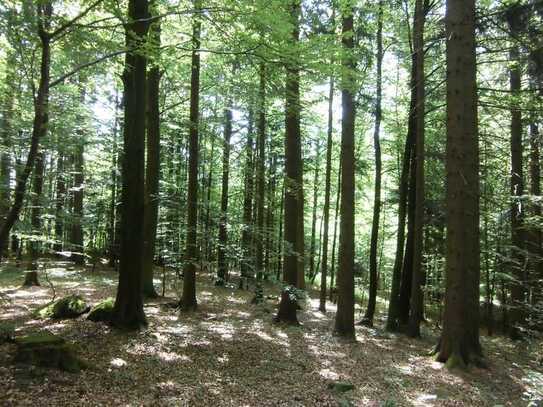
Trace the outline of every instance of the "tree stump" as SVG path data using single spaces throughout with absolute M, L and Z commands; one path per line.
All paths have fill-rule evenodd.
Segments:
M 76 357 L 71 347 L 64 339 L 46 331 L 29 334 L 22 337 L 15 338 L 14 342 L 17 346 L 17 351 L 15 357 L 15 362 L 29 364 L 42 367 L 51 368 L 55 368 L 72 373 L 77 373 L 84 367 L 80 360 Z
M 24 287 L 39 286 L 40 286 L 40 284 L 38 280 L 38 275 L 37 271 L 29 271 L 25 273 L 25 279 L 23 285 Z

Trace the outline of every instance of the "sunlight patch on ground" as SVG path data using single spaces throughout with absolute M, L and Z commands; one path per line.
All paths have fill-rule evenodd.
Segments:
M 414 405 L 422 407 L 423 406 L 429 406 L 434 405 L 438 398 L 436 394 L 429 394 L 423 393 L 419 395 L 418 395 L 416 399 L 414 401 Z
M 324 368 L 319 371 L 320 376 L 328 380 L 338 380 L 340 376 L 335 372 L 333 370 L 326 368 Z
M 232 339 L 235 332 L 235 330 L 232 325 L 227 323 L 214 322 L 212 323 L 201 323 L 200 325 L 204 327 L 209 331 L 220 335 L 222 339 L 228 340 Z
M 115 367 L 123 367 L 127 365 L 127 362 L 123 359 L 119 358 L 115 358 L 110 361 L 110 365 L 114 366 Z

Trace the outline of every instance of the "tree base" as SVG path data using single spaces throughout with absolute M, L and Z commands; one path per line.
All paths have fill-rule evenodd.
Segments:
M 291 325 L 300 325 L 300 324 L 297 318 L 297 311 L 299 307 L 295 293 L 290 286 L 283 289 L 281 295 L 281 299 L 278 312 L 274 319 L 275 322 L 282 322 Z
M 38 275 L 37 271 L 30 271 L 25 273 L 25 279 L 23 285 L 24 287 L 39 286 L 40 286 L 40 284 L 38 280 Z

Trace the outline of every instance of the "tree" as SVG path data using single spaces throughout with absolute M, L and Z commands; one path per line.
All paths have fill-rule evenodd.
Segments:
M 232 99 L 231 95 L 227 95 L 226 106 L 224 112 L 224 131 L 223 154 L 223 168 L 222 179 L 221 202 L 218 243 L 218 278 L 217 285 L 224 285 L 228 278 L 228 270 L 227 249 L 228 237 L 227 233 L 229 181 L 231 140 L 232 132 Z M 232 73 L 235 74 L 235 68 Z
M 265 64 L 262 62 L 259 69 L 259 80 L 258 105 L 257 146 L 257 178 L 256 209 L 256 234 L 255 238 L 256 262 L 256 266 L 257 279 L 260 280 L 264 277 L 264 246 L 265 232 L 264 228 L 265 176 L 265 163 L 266 125 L 266 71 Z
M 373 322 L 376 304 L 378 280 L 378 266 L 377 262 L 381 204 L 382 163 L 380 139 L 380 129 L 382 117 L 382 77 L 383 43 L 382 35 L 383 27 L 383 5 L 381 0 L 379 4 L 377 27 L 377 44 L 376 67 L 377 75 L 375 109 L 374 146 L 375 154 L 375 180 L 374 201 L 370 248 L 370 281 L 368 305 L 363 319 L 361 323 L 368 326 L 373 326 Z
M 182 310 L 188 311 L 195 310 L 197 306 L 196 293 L 196 271 L 198 259 L 197 234 L 198 210 L 198 199 L 199 123 L 200 58 L 199 47 L 200 49 L 200 38 L 201 28 L 200 13 L 202 9 L 202 0 L 194 0 L 194 7 L 192 40 L 191 63 L 190 107 L 189 122 L 189 164 L 187 203 L 187 221 L 186 244 L 183 273 L 184 277 L 183 291 L 180 304 Z
M 161 75 L 158 58 L 161 31 L 160 21 L 156 21 L 150 25 L 150 39 L 155 55 L 151 60 L 152 64 L 147 74 L 147 123 L 145 185 L 144 208 L 144 239 L 143 278 L 142 287 L 144 296 L 150 298 L 158 297 L 153 282 L 154 271 L 153 273 L 158 219 L 159 201 L 160 159 L 160 83 Z M 159 14 L 154 2 L 151 10 L 153 15 Z
M 354 226 L 355 204 L 354 198 L 355 180 L 355 159 L 354 155 L 355 147 L 354 133 L 355 127 L 354 78 L 354 58 L 353 54 L 354 46 L 353 15 L 353 7 L 351 3 L 344 5 L 342 12 L 342 44 L 343 50 L 342 61 L 343 73 L 341 86 L 342 90 L 342 115 L 341 156 L 342 168 L 341 183 L 340 232 L 338 274 L 337 278 L 338 294 L 338 300 L 335 324 L 335 332 L 339 335 L 351 339 L 355 339 L 354 318 L 354 269 L 355 241 Z
M 141 220 L 144 216 L 144 166 L 146 95 L 146 73 L 147 59 L 142 50 L 146 43 L 149 13 L 147 0 L 130 0 L 128 4 L 128 14 L 129 22 L 126 27 L 126 45 L 129 50 L 126 54 L 123 76 L 124 90 L 124 120 L 122 170 L 122 195 L 119 280 L 112 321 L 117 326 L 130 329 L 136 329 L 147 323 L 143 308 L 142 282 L 143 270 L 144 229 Z
M 300 241 L 300 218 L 303 214 L 300 210 L 303 206 L 303 188 L 300 182 L 303 174 L 301 155 L 300 108 L 300 72 L 299 63 L 296 53 L 286 64 L 285 126 L 285 172 L 284 183 L 285 187 L 284 210 L 284 238 L 286 246 L 283 263 L 283 281 L 290 287 L 301 287 L 300 273 L 301 254 L 300 249 L 304 246 Z M 297 323 L 296 308 L 289 304 L 294 301 L 292 296 L 284 291 L 281 300 L 276 320 L 291 323 Z M 299 40 L 299 21 L 302 3 L 298 0 L 291 0 L 289 4 L 292 27 L 291 38 L 291 43 L 295 48 Z
M 479 339 L 479 282 L 480 276 L 479 251 L 479 164 L 475 38 L 475 0 L 447 0 L 446 25 L 447 51 L 447 139 L 446 162 L 447 206 L 446 289 L 442 334 L 437 348 L 438 354 L 437 359 L 450 367 L 461 366 L 470 363 L 477 363 L 482 354 Z

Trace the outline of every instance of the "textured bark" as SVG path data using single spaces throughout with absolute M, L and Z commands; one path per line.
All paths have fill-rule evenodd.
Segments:
M 530 258 L 531 286 L 532 290 L 531 303 L 534 305 L 542 300 L 542 288 L 539 281 L 543 280 L 542 243 L 542 234 L 541 229 L 537 224 L 530 227 L 530 236 L 529 243 Z M 541 175 L 540 164 L 540 151 L 541 137 L 538 127 L 536 123 L 530 123 L 530 178 L 531 182 L 530 189 L 530 194 L 534 197 L 539 197 L 541 193 L 540 179 Z M 531 209 L 532 215 L 536 220 L 540 219 L 542 214 L 540 202 L 534 202 Z
M 285 246 L 283 264 L 283 281 L 293 287 L 303 288 L 302 280 L 304 280 L 303 269 L 300 265 L 303 261 L 301 250 L 304 244 L 300 242 L 300 217 L 304 215 L 301 210 L 303 206 L 303 187 L 300 182 L 303 175 L 301 155 L 300 108 L 300 71 L 296 54 L 295 60 L 286 62 L 285 126 L 285 169 L 284 186 L 285 190 L 284 207 L 284 232 Z M 291 0 L 289 5 L 293 26 L 291 42 L 294 47 L 298 47 L 299 35 L 299 22 L 301 10 L 301 0 Z M 283 294 L 276 319 L 288 322 L 292 320 L 290 315 L 281 311 L 289 308 L 288 295 Z
M 218 238 L 218 284 L 224 284 L 228 279 L 228 267 L 227 250 L 228 238 L 227 233 L 228 211 L 228 200 L 229 180 L 231 139 L 232 133 L 232 101 L 230 96 L 227 96 L 227 100 L 224 115 L 225 119 L 224 130 L 223 157 L 221 200 L 221 207 Z
M 330 79 L 328 101 L 328 124 L 327 135 L 326 158 L 325 189 L 323 216 L 324 220 L 323 221 L 324 225 L 322 245 L 321 278 L 319 309 L 322 312 L 326 312 L 327 276 L 328 278 L 328 256 L 330 209 L 331 181 L 332 154 L 333 142 L 333 107 L 334 85 L 334 79 L 332 75 Z
M 380 129 L 382 113 L 382 108 L 381 104 L 382 98 L 382 64 L 383 56 L 382 29 L 383 5 L 381 0 L 379 4 L 377 27 L 377 39 L 376 74 L 377 78 L 376 89 L 375 120 L 374 133 L 373 137 L 375 154 L 375 178 L 374 199 L 372 224 L 370 246 L 370 275 L 369 296 L 367 308 L 365 314 L 361 323 L 368 326 L 373 326 L 377 295 L 378 281 L 378 260 L 377 262 L 381 204 L 381 178 L 382 164 L 380 140 Z
M 338 291 L 338 299 L 335 323 L 335 332 L 339 335 L 351 339 L 355 339 L 354 318 L 354 248 L 355 234 L 354 230 L 355 210 L 354 192 L 355 188 L 355 159 L 354 155 L 355 147 L 354 131 L 355 127 L 354 80 L 353 76 L 354 64 L 352 53 L 354 46 L 353 15 L 352 4 L 344 8 L 342 15 L 342 46 L 345 52 L 342 58 L 343 73 L 341 86 L 342 90 L 342 126 L 341 149 L 342 172 L 341 183 L 340 233 L 338 273 L 337 279 Z
M 338 233 L 338 226 L 339 214 L 341 191 L 341 178 L 342 170 L 341 159 L 340 155 L 340 161 L 338 171 L 338 176 L 336 194 L 335 210 L 334 223 L 334 227 L 332 247 L 331 271 L 330 286 L 330 300 L 333 300 L 332 290 L 335 289 L 335 282 L 334 284 L 336 265 L 336 250 Z
M 300 117 L 300 109 L 299 68 L 295 62 L 289 62 L 286 67 L 286 92 L 285 113 L 286 117 L 285 150 L 285 178 L 284 221 L 284 237 L 286 245 L 283 266 L 283 281 L 291 285 L 300 287 L 298 265 L 300 253 L 298 251 L 300 246 L 298 242 L 299 236 L 300 201 L 303 199 L 302 186 L 298 184 L 302 173 L 301 150 Z M 292 34 L 292 42 L 296 46 L 298 41 L 299 33 L 299 24 L 300 4 L 299 0 L 291 0 L 291 11 L 294 27 Z
M 258 100 L 257 153 L 258 151 L 257 161 L 257 179 L 256 208 L 257 212 L 256 217 L 257 218 L 256 225 L 257 226 L 255 235 L 256 267 L 257 279 L 262 280 L 264 273 L 264 242 L 266 231 L 264 230 L 265 186 L 265 159 L 266 119 L 266 71 L 265 64 L 261 62 L 259 75 L 260 79 L 259 87 Z
M 156 60 L 147 73 L 147 122 L 145 184 L 144 209 L 144 246 L 142 290 L 145 297 L 154 298 L 158 296 L 153 283 L 154 271 L 153 273 L 158 219 L 159 201 L 160 157 L 160 115 L 159 106 L 161 73 Z M 150 40 L 157 53 L 160 46 L 160 22 L 158 21 L 150 25 Z M 157 14 L 158 10 L 152 10 L 152 14 Z
M 113 132 L 112 154 L 111 175 L 111 194 L 108 221 L 108 238 L 109 242 L 108 255 L 108 265 L 111 267 L 116 267 L 118 258 L 118 233 L 119 216 L 117 216 L 119 212 L 118 203 L 118 165 L 119 167 L 118 158 L 118 141 L 117 143 L 119 124 L 119 108 L 120 106 L 117 94 L 115 100 L 115 118 Z
M 126 55 L 123 77 L 124 87 L 124 143 L 122 163 L 122 195 L 119 280 L 112 321 L 117 326 L 129 329 L 136 329 L 147 324 L 143 308 L 142 284 L 143 268 L 144 231 L 142 219 L 144 218 L 144 172 L 146 93 L 146 72 L 147 58 L 138 50 L 145 45 L 148 28 L 147 20 L 149 16 L 147 0 L 129 0 L 128 11 L 129 22 L 126 27 L 126 44 L 129 51 Z
M 190 123 L 189 128 L 189 148 L 187 208 L 187 221 L 186 244 L 183 275 L 184 275 L 183 291 L 180 305 L 183 310 L 193 310 L 197 308 L 196 291 L 196 270 L 199 259 L 197 241 L 198 199 L 199 123 L 199 100 L 200 78 L 200 56 L 199 52 L 200 44 L 201 23 L 199 13 L 202 8 L 202 0 L 195 0 L 194 4 L 195 10 L 193 17 L 193 36 L 192 40 L 191 73 L 190 106 L 189 119 Z
M 424 62 L 424 23 L 425 17 L 424 0 L 417 0 L 415 8 L 413 38 L 416 72 L 416 98 L 417 102 L 415 107 L 416 125 L 415 159 L 416 165 L 415 175 L 416 179 L 416 186 L 413 255 L 413 266 L 409 318 L 407 330 L 407 334 L 412 337 L 420 337 L 420 323 L 423 318 L 423 293 L 422 289 L 424 272 L 423 267 L 423 237 L 425 194 L 424 156 L 425 148 L 425 130 L 424 126 L 425 106 L 425 85 Z
M 41 212 L 42 206 L 43 182 L 45 166 L 44 159 L 44 154 L 40 150 L 36 157 L 32 183 L 31 208 L 31 216 L 32 235 L 35 237 L 39 236 L 42 232 Z M 37 260 L 41 253 L 41 245 L 38 239 L 31 238 L 29 248 L 29 270 L 37 270 Z
M 447 69 L 447 146 L 446 150 L 447 220 L 446 283 L 445 304 L 442 335 L 437 349 L 439 361 L 446 362 L 449 367 L 462 366 L 468 363 L 477 362 L 481 356 L 481 347 L 479 341 L 479 281 L 480 277 L 479 222 L 479 157 L 477 115 L 476 62 L 475 45 L 475 0 L 447 0 L 446 27 L 447 49 L 446 53 Z

